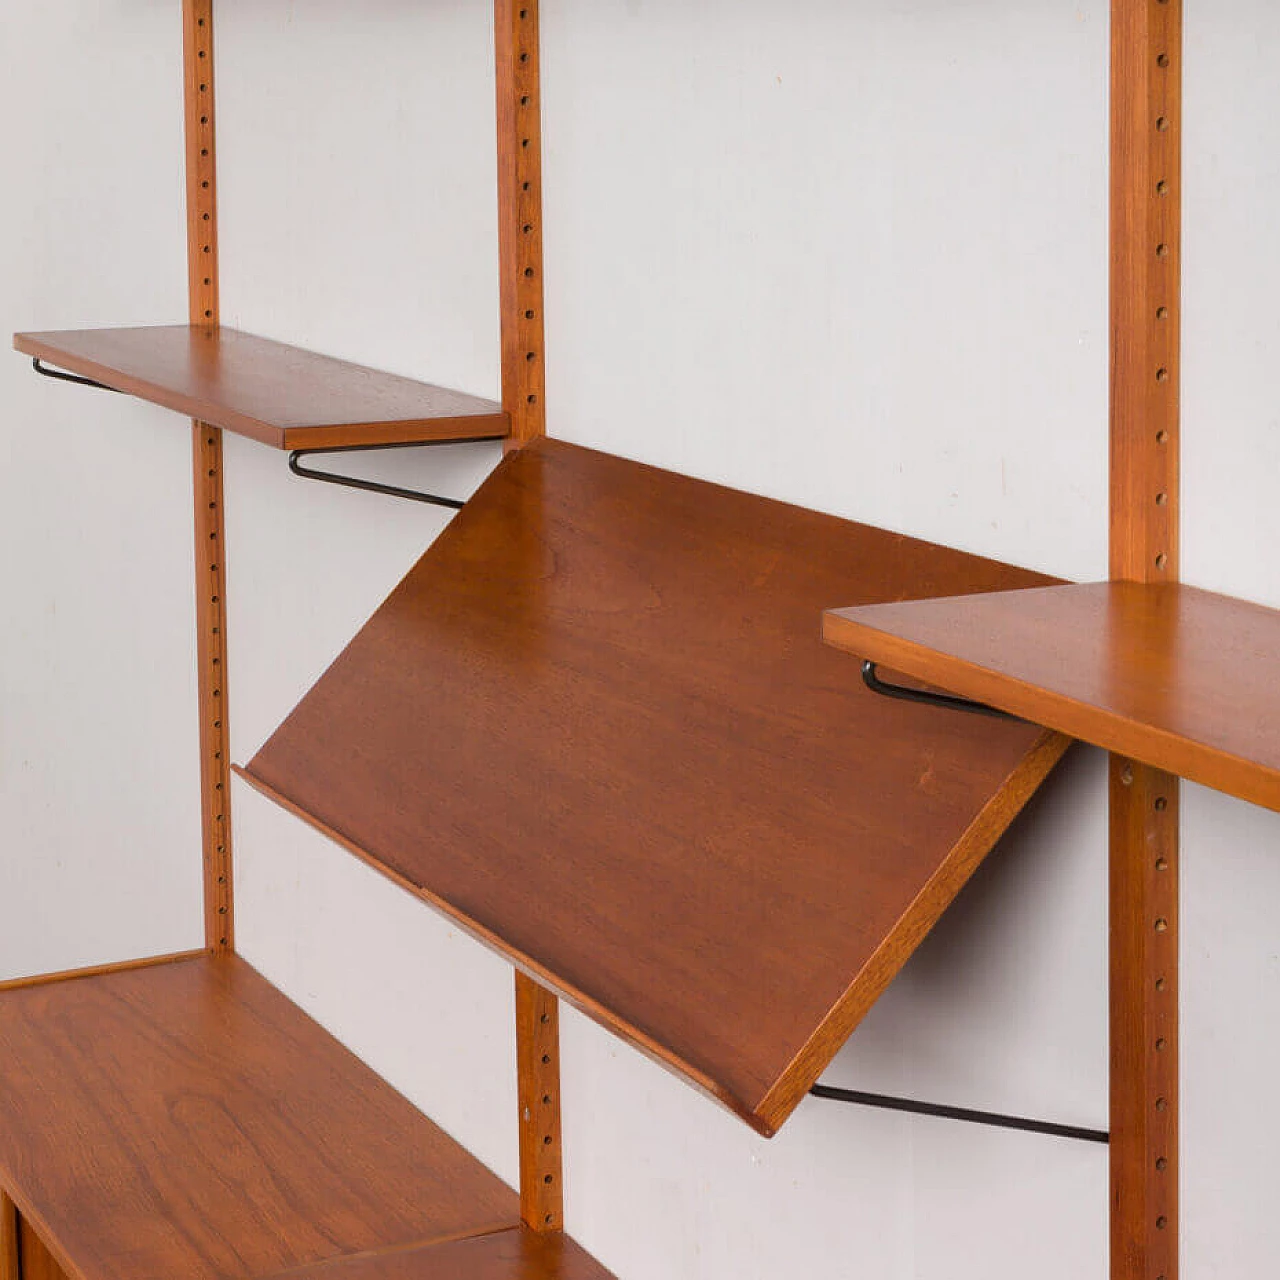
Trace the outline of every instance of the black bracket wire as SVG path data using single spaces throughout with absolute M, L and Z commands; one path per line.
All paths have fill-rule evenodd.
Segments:
M 1021 720 L 1016 716 L 986 704 L 947 694 L 910 688 L 885 682 L 878 676 L 876 663 L 867 659 L 862 666 L 863 681 L 871 691 L 882 696 L 936 707 L 982 715 L 998 719 Z
M 399 442 L 369 445 L 330 446 L 295 450 L 290 453 L 288 463 L 290 471 L 300 478 L 322 482 L 455 510 L 462 510 L 466 502 L 454 498 L 412 490 L 379 482 L 316 470 L 302 466 L 302 459 L 312 456 L 364 452 L 389 449 L 416 448 L 481 442 L 488 437 L 477 437 L 472 439 Z
M 818 1084 L 810 1088 L 811 1095 L 819 1098 L 870 1107 L 1040 1134 L 1072 1140 L 1101 1144 L 1109 1143 L 1110 1137 L 1107 1131 L 929 1103 L 921 1102 L 827 1086 Z
M 113 387 L 98 381 L 52 368 L 43 364 L 40 358 L 36 357 L 31 361 L 35 372 L 43 377 L 116 393 L 121 393 L 118 388 Z

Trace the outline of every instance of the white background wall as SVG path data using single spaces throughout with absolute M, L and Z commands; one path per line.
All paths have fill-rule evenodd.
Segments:
M 1106 4 L 1088 0 L 547 0 L 544 15 L 549 415 L 555 435 L 1079 579 L 1106 574 Z M 199 945 L 198 839 L 188 434 L 179 418 L 135 402 L 43 382 L 14 354 L 0 369 L 0 977 Z M 220 0 L 217 16 L 224 319 L 249 330 L 480 393 L 498 393 L 491 26 L 484 0 Z M 1106 1159 L 1102 1149 L 810 1101 L 770 1144 L 571 1011 L 563 1030 L 569 1228 L 624 1280 L 982 1280 L 1102 1278 L 1106 1259 Z M 0 18 L 0 330 L 184 320 L 178 0 L 10 1 Z M 830 1070 L 830 1081 L 1097 1126 L 1106 1123 L 1105 786 L 1101 757 L 1080 748 L 1036 801 Z M 1280 605 L 1277 402 L 1272 387 L 1280 261 L 1272 241 L 1280 188 L 1274 85 L 1280 18 L 1263 0 L 1192 1 L 1188 12 L 1185 577 Z M 509 1180 L 516 1176 L 510 971 L 504 965 L 280 811 L 236 786 L 239 935 L 243 953 Z M 1184 836 L 1184 1276 L 1273 1275 L 1280 1266 L 1274 1147 L 1280 972 L 1272 905 L 1280 900 L 1280 818 L 1188 787 Z M 227 440 L 234 757 L 245 761 L 443 525 L 432 511 L 292 481 L 277 453 Z M 467 492 L 497 455 L 470 447 L 449 461 L 380 460 L 389 473 Z

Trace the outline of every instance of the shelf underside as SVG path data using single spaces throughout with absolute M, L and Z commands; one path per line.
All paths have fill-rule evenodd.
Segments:
M 140 1277 L 180 1277 L 184 1280 L 255 1280 L 353 1255 L 411 1248 L 517 1228 L 520 1210 L 514 1193 L 239 959 L 202 956 L 0 991 L 0 1184 L 71 1280 L 136 1280 Z M 494 1270 L 493 1277 L 575 1277 L 579 1272 Z M 367 1267 L 354 1274 L 376 1280 L 404 1273 Z M 426 1278 L 453 1274 L 445 1266 L 420 1271 Z
M 1045 581 L 1025 571 L 547 440 L 509 456 L 246 769 L 253 784 L 437 907 L 583 1010 L 771 1134 L 786 1117 L 1065 749 L 1065 740 L 1032 727 L 892 705 L 867 693 L 847 661 L 820 643 L 819 616 L 834 597 L 873 600 L 1026 586 Z
M 271 446 L 286 450 L 505 437 L 509 420 L 497 403 L 221 327 L 166 326 L 16 334 L 14 348 L 50 365 Z
M 1280 681 L 1276 678 L 1280 645 L 1280 612 L 1186 586 L 1098 583 L 837 610 L 826 616 L 825 635 L 835 646 L 960 695 L 988 703 L 1039 724 L 1266 807 L 1280 811 Z

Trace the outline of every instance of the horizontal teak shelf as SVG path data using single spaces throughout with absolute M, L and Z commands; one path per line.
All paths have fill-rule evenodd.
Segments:
M 16 334 L 14 348 L 50 365 L 274 447 L 286 450 L 503 437 L 508 433 L 508 420 L 498 403 L 353 364 L 234 330 L 215 326 L 166 326 Z
M 238 958 L 201 956 L 134 969 L 0 990 L 0 1185 L 71 1280 L 117 1280 L 125 1276 L 205 1280 L 257 1280 L 350 1255 L 450 1241 L 519 1227 L 519 1205 L 511 1190 Z
M 564 997 L 770 1134 L 783 1122 L 1065 749 L 1067 740 L 1028 725 L 905 710 L 867 693 L 849 662 L 821 644 L 817 619 L 833 598 L 887 599 L 1033 585 L 1044 580 L 1019 569 L 553 441 L 540 441 L 507 458 L 247 767 L 249 781 L 435 906 Z
M 832 645 L 968 698 L 985 702 L 1039 724 L 1266 807 L 1280 811 L 1280 612 L 1186 586 L 1100 583 L 840 609 L 825 615 L 825 635 Z

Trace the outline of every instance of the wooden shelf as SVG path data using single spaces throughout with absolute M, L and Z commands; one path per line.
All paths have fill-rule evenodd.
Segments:
M 1066 740 L 1025 725 L 901 710 L 866 692 L 854 668 L 820 643 L 818 616 L 833 597 L 875 600 L 1033 585 L 1047 580 L 1011 567 L 552 441 L 537 442 L 506 460 L 247 767 L 248 781 L 435 906 L 572 1003 L 726 1104 L 764 1134 L 778 1128 L 1065 749 Z
M 825 615 L 824 634 L 832 645 L 963 696 L 982 701 L 1079 739 L 1271 809 L 1280 810 L 1280 612 L 1186 586 L 1100 583 L 836 610 Z
M 10 989 L 0 993 L 0 1184 L 70 1280 L 120 1280 L 124 1277 L 180 1277 L 184 1280 L 253 1280 L 346 1255 L 488 1233 L 519 1225 L 519 1207 L 514 1193 L 239 959 L 203 957 Z
M 561 1234 L 538 1235 L 524 1227 L 489 1235 L 429 1246 L 423 1249 L 365 1258 L 341 1259 L 331 1263 L 288 1273 L 288 1280 L 614 1280 L 613 1276 L 572 1241 Z
M 14 348 L 54 366 L 207 423 L 285 450 L 461 439 L 500 438 L 508 434 L 508 418 L 494 402 L 360 366 L 219 326 L 169 326 L 16 334 Z

